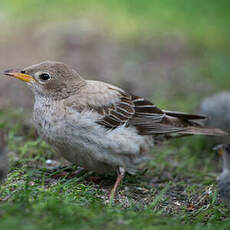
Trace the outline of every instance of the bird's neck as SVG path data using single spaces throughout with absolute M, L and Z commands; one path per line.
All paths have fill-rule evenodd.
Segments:
M 49 106 L 53 104 L 54 104 L 55 101 L 50 98 L 43 96 L 39 94 L 36 94 L 35 92 L 34 96 L 35 104 L 34 102 L 34 107 L 41 106 L 41 107 L 44 106 Z

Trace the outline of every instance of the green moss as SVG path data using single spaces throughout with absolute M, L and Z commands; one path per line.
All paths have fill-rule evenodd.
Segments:
M 102 178 L 100 183 L 90 182 L 90 172 L 78 177 L 70 177 L 66 176 L 59 179 L 52 178 L 55 173 L 45 168 L 45 159 L 55 156 L 49 153 L 50 148 L 43 142 L 23 133 L 23 124 L 17 128 L 8 126 L 2 129 L 8 134 L 9 151 L 14 151 L 15 155 L 11 159 L 11 168 L 7 179 L 0 189 L 0 229 L 6 230 L 15 228 L 19 229 L 105 229 L 188 229 L 229 229 L 229 224 L 227 220 L 229 212 L 218 200 L 216 186 L 216 163 L 216 156 L 210 152 L 203 137 L 184 138 L 182 146 L 181 140 L 175 140 L 166 145 L 155 148 L 152 154 L 153 159 L 149 161 L 147 173 L 134 176 L 128 175 L 120 188 L 119 197 L 113 205 L 106 204 L 107 197 L 115 178 L 108 177 Z M 22 119 L 11 112 L 1 112 L 0 120 L 10 123 L 12 119 L 16 121 Z M 190 204 L 194 205 L 194 209 L 187 211 Z

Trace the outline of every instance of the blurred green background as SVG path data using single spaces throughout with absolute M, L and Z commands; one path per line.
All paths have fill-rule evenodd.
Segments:
M 162 1 L 134 0 L 86 0 L 82 1 L 76 0 L 68 0 L 64 1 L 58 0 L 10 0 L 6 1 L 2 0 L 0 4 L 0 25 L 1 29 L 0 46 L 0 69 L 18 68 L 43 61 L 48 59 L 62 61 L 77 69 L 85 78 L 102 80 L 118 85 L 133 93 L 152 98 L 157 105 L 174 109 L 191 111 L 197 108 L 201 99 L 206 96 L 221 90 L 226 90 L 230 87 L 229 74 L 230 67 L 229 63 L 230 19 L 229 8 L 230 2 L 225 0 L 215 1 L 206 0 L 200 1 L 196 0 L 192 1 L 178 0 L 174 1 L 166 0 Z M 0 107 L 9 106 L 30 107 L 32 102 L 29 92 L 23 88 L 23 84 L 12 80 L 0 78 Z
M 230 1 L 224 0 L 70 0 L 0 0 L 0 72 L 6 69 L 20 68 L 46 60 L 62 61 L 74 68 L 85 78 L 100 80 L 117 85 L 134 94 L 148 98 L 163 109 L 193 112 L 198 111 L 200 102 L 209 95 L 230 89 Z M 24 111 L 31 111 L 33 102 L 32 95 L 22 82 L 0 75 L 0 136 L 4 136 L 6 141 L 0 144 L 0 151 L 7 146 L 10 159 L 10 167 L 8 178 L 0 188 L 0 229 L 8 230 L 15 229 L 69 229 L 162 229 L 166 230 L 191 229 L 229 229 L 229 212 L 219 200 L 216 184 L 216 177 L 220 171 L 217 157 L 211 150 L 210 144 L 204 137 L 191 137 L 177 140 L 155 147 L 147 164 L 148 173 L 134 177 L 126 177 L 114 206 L 106 204 L 108 195 L 115 178 L 105 178 L 93 183 L 90 179 L 91 173 L 78 177 L 66 177 L 62 179 L 55 179 L 55 170 L 51 173 L 47 169 L 46 159 L 55 159 L 63 165 L 67 163 L 56 156 L 48 145 L 38 138 L 30 122 L 31 116 Z

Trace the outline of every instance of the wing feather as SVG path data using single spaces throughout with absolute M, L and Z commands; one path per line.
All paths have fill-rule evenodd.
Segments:
M 162 120 L 164 119 L 166 114 L 160 109 L 149 101 L 143 98 L 133 95 L 127 93 L 121 89 L 102 82 L 88 81 L 87 94 L 88 99 L 87 104 L 88 108 L 92 109 L 102 115 L 102 118 L 97 121 L 97 123 L 109 129 L 114 129 L 118 127 L 123 125 L 127 126 L 131 125 L 136 127 L 139 133 L 145 135 L 151 135 L 161 133 L 168 133 L 175 132 L 183 130 L 180 126 L 180 128 L 172 126 L 170 122 L 165 124 L 161 124 Z
M 129 94 L 117 87 L 102 82 L 94 81 L 87 81 L 87 85 L 81 92 L 81 100 L 78 100 L 78 106 L 82 103 L 83 108 L 91 109 L 101 115 L 101 118 L 96 121 L 99 124 L 109 129 L 115 129 L 121 126 L 134 126 L 140 135 L 154 135 L 176 133 L 185 133 L 189 131 L 189 134 L 195 134 L 197 129 L 201 134 L 203 128 L 205 134 L 205 129 L 198 123 L 192 120 L 205 119 L 206 117 L 202 115 L 196 115 L 170 111 L 166 111 L 162 110 L 152 103 L 144 98 Z M 194 130 L 190 128 L 194 126 Z

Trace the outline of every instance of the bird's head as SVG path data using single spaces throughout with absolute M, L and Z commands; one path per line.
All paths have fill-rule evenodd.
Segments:
M 216 145 L 218 146 L 214 147 L 214 149 L 218 154 L 222 156 L 223 162 L 223 170 L 229 172 L 230 172 L 230 145 L 228 144 L 219 144 L 221 145 Z
M 44 96 L 48 98 L 61 99 L 68 97 L 70 95 L 75 93 L 76 91 L 84 81 L 79 75 L 78 73 L 63 63 L 59 62 L 46 61 L 39 64 L 34 65 L 30 66 L 18 71 L 10 70 L 4 71 L 4 74 L 21 80 L 25 82 L 31 88 L 35 95 Z
M 218 155 L 222 156 L 224 155 L 228 155 L 230 158 L 230 145 L 226 144 L 220 144 L 216 146 L 212 149 L 218 153 Z

